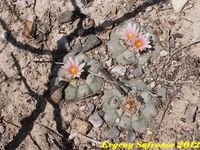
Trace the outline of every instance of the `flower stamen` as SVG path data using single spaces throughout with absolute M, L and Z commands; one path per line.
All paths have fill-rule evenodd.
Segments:
M 69 68 L 69 72 L 74 75 L 78 73 L 78 68 L 74 67 L 70 67 L 72 68 Z
M 136 40 L 134 44 L 135 44 L 135 47 L 140 48 L 142 45 L 143 47 L 143 42 L 139 39 L 140 40 Z
M 134 34 L 130 33 L 127 34 L 127 39 L 130 40 L 131 40 L 135 37 Z

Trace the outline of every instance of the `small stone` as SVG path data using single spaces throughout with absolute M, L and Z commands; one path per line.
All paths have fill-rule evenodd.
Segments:
M 89 35 L 83 47 L 83 51 L 85 52 L 90 50 L 94 48 L 100 44 L 101 42 L 97 36 L 93 34 L 92 34 L 90 35 Z
M 58 49 L 63 50 L 65 50 L 69 51 L 70 49 L 70 47 L 67 39 L 66 36 L 62 36 L 64 37 L 61 37 L 57 42 L 58 47 L 57 45 Z
M 79 44 L 73 46 L 72 48 L 73 52 L 72 50 L 73 54 L 77 54 L 81 52 L 82 50 L 82 46 L 79 42 Z
M 103 120 L 102 119 L 99 115 L 98 113 L 95 113 L 89 117 L 89 121 L 93 126 L 97 128 L 101 126 L 103 124 Z
M 173 34 L 173 36 L 175 39 L 178 38 L 183 38 L 183 35 L 180 33 L 177 33 Z
M 77 130 L 76 129 L 72 129 L 70 132 L 69 139 L 71 140 L 75 138 L 75 136 L 76 138 L 78 134 L 79 134 Z
M 157 85 L 156 84 L 155 82 L 151 82 L 150 84 L 150 88 L 154 89 L 153 88 Z
M 118 66 L 114 67 L 111 71 L 113 73 L 117 75 L 124 76 L 126 72 L 126 68 L 122 66 Z
M 61 100 L 62 96 L 63 90 L 66 84 L 66 82 L 64 82 L 60 81 L 59 84 L 51 88 L 50 95 L 51 100 L 55 103 L 57 103 Z
M 175 12 L 175 13 L 179 13 L 183 8 L 188 1 L 189 0 L 171 0 L 172 5 Z
M 10 101 L 7 95 L 5 95 L 1 93 L 0 94 L 0 111 L 6 106 L 7 102 L 9 102 Z
M 0 37 L 3 39 L 7 39 L 8 37 L 8 31 L 7 33 L 4 29 L 3 31 L 1 31 Z
M 64 117 L 63 115 L 63 120 L 67 122 L 71 122 L 73 120 L 73 116 L 72 113 L 67 113 Z
M 78 132 L 84 135 L 87 135 L 85 134 L 89 133 L 90 129 L 91 131 L 92 126 L 89 122 L 78 119 L 76 119 L 75 122 L 76 130 L 77 128 Z
M 196 113 L 198 109 L 198 107 L 194 105 L 192 105 L 190 104 L 187 109 L 187 114 L 186 112 L 187 116 L 187 122 L 191 123 L 195 121 Z
M 87 103 L 86 106 L 86 111 L 92 113 L 95 109 L 95 105 L 92 103 Z
M 150 6 L 146 9 L 146 13 L 149 12 L 150 12 L 154 9 L 152 8 L 154 7 Z
M 66 12 L 62 12 L 58 14 L 57 20 L 59 24 L 67 23 L 68 22 L 72 21 L 74 17 L 74 13 L 73 12 L 65 11 Z
M 143 75 L 143 71 L 142 67 L 137 67 L 137 68 L 133 70 L 132 75 L 137 78 L 138 77 L 142 76 Z
M 26 8 L 30 5 L 29 4 L 27 0 L 18 0 L 17 3 L 20 7 L 25 8 Z
M 83 116 L 83 118 L 89 117 L 93 112 L 95 109 L 95 108 L 94 104 L 90 103 L 87 103 L 87 104 L 80 107 L 79 110 L 82 114 Z
M 36 1 L 35 8 L 35 13 L 37 17 L 39 17 L 40 20 L 45 14 L 48 10 L 50 6 L 49 2 L 50 4 L 50 0 L 43 0 L 41 1 Z
M 5 128 L 1 125 L 0 126 L 0 134 L 3 134 L 5 132 Z
M 107 135 L 109 139 L 115 139 L 120 135 L 120 131 L 115 127 L 112 127 L 114 128 L 110 128 L 107 132 Z
M 132 143 L 133 142 L 135 141 L 136 137 L 136 133 L 130 130 L 128 130 L 127 139 L 127 141 Z
M 168 55 L 168 52 L 164 50 L 163 49 L 160 53 L 160 57 L 161 55 L 163 57 Z
M 105 62 L 108 67 L 111 67 L 112 65 L 112 59 L 110 59 Z

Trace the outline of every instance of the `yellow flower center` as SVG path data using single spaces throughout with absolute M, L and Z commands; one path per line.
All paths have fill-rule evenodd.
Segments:
M 127 33 L 127 38 L 128 40 L 132 40 L 134 38 L 134 34 L 130 33 L 128 35 Z
M 78 68 L 74 67 L 71 67 L 69 70 L 70 73 L 74 75 L 78 73 Z
M 140 40 L 136 40 L 134 44 L 135 44 L 136 48 L 140 48 L 143 44 L 144 43 Z

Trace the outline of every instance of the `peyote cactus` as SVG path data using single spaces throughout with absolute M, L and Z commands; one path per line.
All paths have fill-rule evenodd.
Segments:
M 64 58 L 64 67 L 61 67 L 58 74 L 59 80 L 67 80 L 69 83 L 65 90 L 65 100 L 68 100 L 81 98 L 100 92 L 104 84 L 104 80 L 102 77 L 95 75 L 99 72 L 100 66 L 100 65 L 97 61 L 93 60 L 90 60 L 87 56 L 83 54 L 79 54 L 76 56 L 72 55 L 74 54 L 68 53 Z M 75 68 L 70 68 L 72 69 L 68 71 L 65 69 L 69 69 L 69 60 L 73 64 L 72 60 L 74 59 L 75 61 L 75 65 L 77 65 L 78 70 L 72 70 Z M 70 73 L 74 75 L 69 75 Z M 71 78 L 71 77 L 75 77 L 76 78 Z M 83 65 L 84 63 L 84 67 Z M 76 74 L 77 72 L 77 76 Z
M 136 90 L 132 90 L 129 94 L 129 96 L 123 97 L 118 91 L 114 90 L 109 90 L 111 91 L 106 91 L 104 96 L 102 97 L 104 104 L 104 113 L 105 111 L 104 119 L 108 125 L 110 127 L 117 126 L 126 129 L 134 130 L 139 132 L 143 132 L 147 127 L 157 112 L 156 108 L 155 97 L 154 97 L 147 91 L 136 92 Z M 140 98 L 140 100 L 139 101 L 138 97 L 142 97 L 142 103 Z
M 157 46 L 153 46 L 157 44 L 157 36 L 153 33 L 151 28 L 142 28 L 139 23 L 133 21 L 129 21 L 124 24 L 119 26 L 114 29 L 113 30 L 110 37 L 110 41 L 108 43 L 108 47 L 112 54 L 112 57 L 115 58 L 118 63 L 124 65 L 132 64 L 135 65 L 139 65 L 141 66 L 147 63 L 147 62 L 150 58 L 155 59 L 157 59 L 159 55 L 161 47 Z

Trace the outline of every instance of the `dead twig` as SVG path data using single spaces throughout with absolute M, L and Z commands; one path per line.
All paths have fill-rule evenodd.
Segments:
M 189 47 L 193 45 L 195 45 L 199 43 L 200 43 L 200 40 L 197 40 L 197 41 L 190 43 L 179 48 L 172 53 L 169 57 L 164 65 L 164 67 L 168 64 L 171 58 L 177 53 L 183 49 Z
M 56 134 L 57 136 L 62 137 L 61 135 L 47 126 L 38 122 L 34 122 L 37 124 L 43 127 L 48 130 L 51 134 Z
M 125 96 L 127 95 L 127 92 L 121 87 L 119 82 L 103 67 L 101 67 L 101 71 L 103 75 L 104 74 L 105 77 L 110 81 L 112 82 L 110 83 L 114 83 L 112 84 L 116 87 L 117 91 L 118 89 L 120 93 Z
M 96 144 L 96 145 L 101 146 L 101 142 L 93 139 L 87 136 L 83 135 L 79 133 L 77 136 L 80 138 L 84 138 L 89 141 Z
M 95 96 L 102 95 L 103 93 L 104 92 L 101 92 L 93 94 L 87 96 L 76 99 L 72 99 L 65 101 L 63 98 L 59 103 L 59 104 L 61 107 L 61 109 L 63 105 L 75 102 L 87 99 Z

